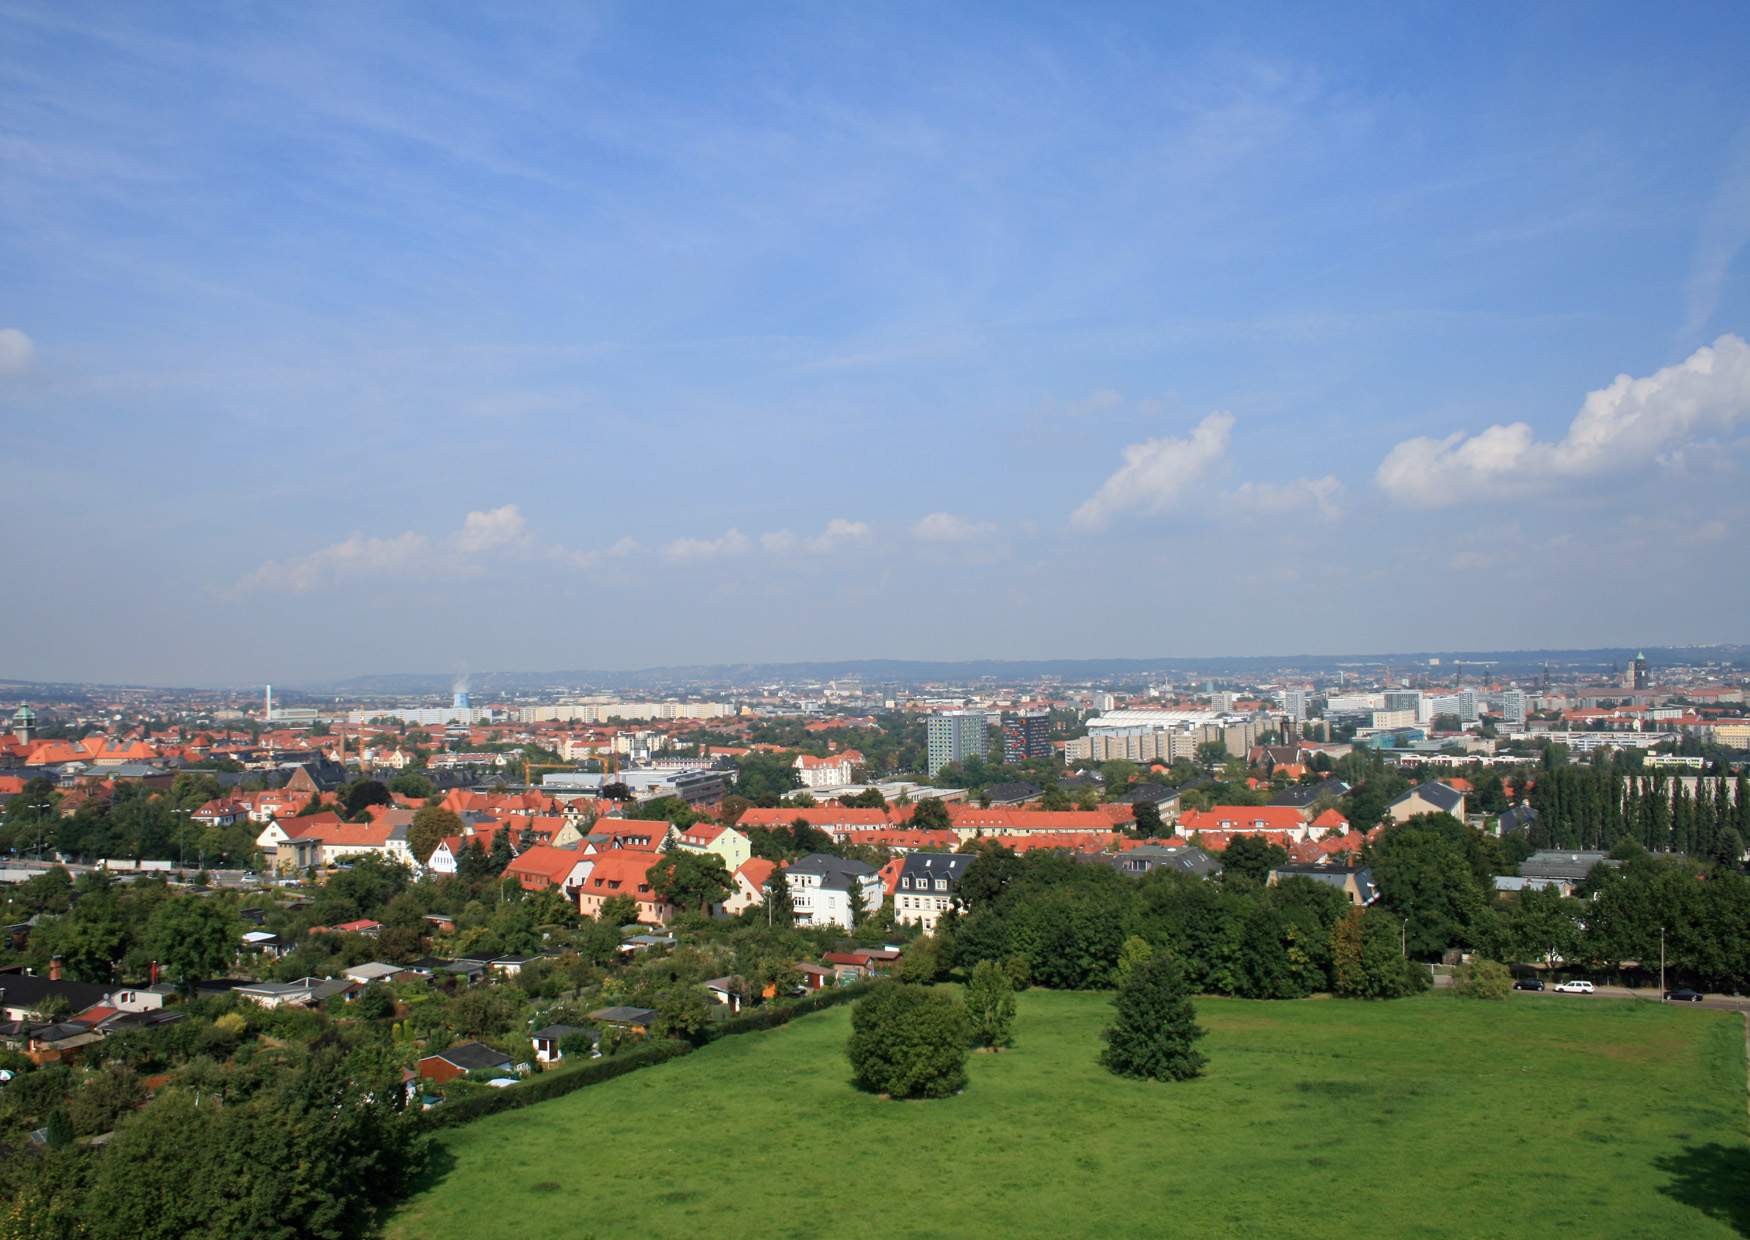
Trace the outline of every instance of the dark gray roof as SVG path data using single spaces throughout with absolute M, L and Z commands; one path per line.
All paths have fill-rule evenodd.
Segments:
M 900 889 L 906 889 L 908 879 L 914 888 L 918 882 L 940 880 L 947 880 L 950 892 L 956 887 L 959 880 L 974 859 L 971 855 L 918 852 L 911 852 L 904 856 L 900 873 Z
M 1220 874 L 1223 868 L 1220 862 L 1200 848 L 1192 846 L 1160 845 L 1143 845 L 1112 856 L 1110 864 L 1124 873 L 1149 873 L 1159 868 L 1205 878 Z
M 984 795 L 993 805 L 1007 802 L 1018 803 L 1033 799 L 1039 796 L 1042 790 L 1039 786 L 1028 782 L 1015 781 L 991 785 L 985 788 Z
M 65 1000 L 71 1013 L 76 1014 L 102 1001 L 109 990 L 103 985 L 64 980 L 56 981 L 43 977 L 14 973 L 0 974 L 0 1006 L 15 1007 L 34 1010 L 54 996 Z
M 591 1032 L 582 1027 L 565 1024 L 554 1024 L 533 1032 L 530 1037 L 545 1040 L 558 1041 L 575 1034 L 583 1034 Z
M 1158 805 L 1171 803 L 1182 795 L 1183 789 L 1154 783 L 1140 783 L 1127 788 L 1113 795 L 1110 800 L 1131 805 L 1150 804 Z
M 1463 795 L 1455 789 L 1438 781 L 1427 781 L 1402 794 L 1391 803 L 1395 805 L 1415 796 L 1448 812 L 1456 809 L 1463 799 Z
M 512 1057 L 476 1041 L 470 1041 L 426 1057 L 441 1059 L 467 1071 L 507 1067 L 512 1063 Z
M 658 1015 L 655 1010 L 623 1005 L 610 1007 L 593 1011 L 588 1014 L 591 1020 L 606 1023 L 647 1025 L 654 1021 Z
M 1346 888 L 1347 879 L 1353 874 L 1357 889 L 1364 904 L 1372 903 L 1378 893 L 1370 868 L 1342 865 L 1286 864 L 1275 868 L 1272 872 L 1279 880 L 1290 878 L 1303 878 L 1339 888 Z
M 865 863 L 820 853 L 815 853 L 801 859 L 788 868 L 788 872 L 792 877 L 797 875 L 819 877 L 821 887 L 849 890 L 851 886 L 879 873 L 877 869 Z
M 1499 831 L 1503 834 L 1527 830 L 1539 817 L 1535 807 L 1527 804 L 1514 807 L 1501 814 L 1498 819 Z
M 1336 799 L 1346 794 L 1351 788 L 1347 783 L 1338 779 L 1328 779 L 1318 783 L 1293 785 L 1283 789 L 1273 795 L 1269 803 L 1273 806 L 1307 807 L 1323 798 Z
M 1523 860 L 1519 868 L 1521 876 L 1527 878 L 1578 881 L 1585 879 L 1597 865 L 1603 864 L 1615 867 L 1622 864 L 1601 851 L 1541 850 Z

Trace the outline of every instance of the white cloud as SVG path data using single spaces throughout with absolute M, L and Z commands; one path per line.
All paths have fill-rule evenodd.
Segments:
M 231 587 L 234 594 L 261 591 L 301 594 L 355 580 L 429 578 L 478 575 L 483 569 L 482 556 L 508 552 L 520 561 L 543 559 L 580 570 L 632 554 L 640 545 L 628 536 L 604 549 L 574 549 L 559 544 L 541 545 L 534 542 L 517 505 L 504 505 L 497 508 L 468 512 L 460 529 L 438 540 L 412 530 L 392 537 L 367 536 L 356 532 L 341 542 L 293 558 L 265 562 Z
M 1158 514 L 1171 509 L 1190 487 L 1224 460 L 1234 417 L 1225 411 L 1208 414 L 1185 438 L 1159 437 L 1128 446 L 1123 450 L 1124 464 L 1104 482 L 1097 492 L 1072 513 L 1071 523 L 1081 528 L 1100 529 L 1114 516 L 1124 513 Z
M 494 509 L 467 513 L 462 530 L 456 536 L 456 546 L 461 553 L 468 554 L 497 550 L 524 542 L 527 538 L 526 522 L 516 505 L 505 505 Z
M 1724 432 L 1750 416 L 1750 345 L 1735 335 L 1726 335 L 1683 361 L 1642 379 L 1620 374 L 1608 387 L 1590 392 L 1561 440 L 1540 443 L 1529 424 L 1494 425 L 1472 436 L 1459 431 L 1441 440 L 1422 436 L 1399 443 L 1385 457 L 1375 474 L 1381 488 L 1401 502 L 1429 508 L 1521 491 L 1535 484 L 1589 477 L 1675 458 L 1685 447 L 1712 432 Z
M 1334 520 L 1341 515 L 1342 484 L 1334 475 L 1326 475 L 1319 478 L 1301 478 L 1286 483 L 1248 482 L 1234 489 L 1225 498 L 1231 503 L 1261 515 L 1278 515 L 1313 510 L 1324 520 Z
M 995 533 L 996 527 L 995 523 L 973 521 L 957 515 L 945 512 L 933 512 L 918 520 L 911 528 L 912 537 L 922 542 L 940 544 L 966 543 L 981 540 Z
M 287 560 L 265 562 L 237 584 L 240 591 L 261 590 L 300 594 L 360 577 L 399 577 L 436 572 L 442 565 L 429 539 L 411 530 L 390 538 L 367 537 L 357 532 L 339 543 Z
M 0 376 L 22 374 L 30 365 L 35 355 L 35 347 L 30 337 L 21 330 L 14 328 L 0 328 Z
M 683 538 L 674 540 L 667 544 L 663 551 L 664 556 L 671 561 L 684 562 L 714 559 L 745 554 L 751 547 L 751 541 L 737 529 L 731 528 L 718 538 Z
M 871 537 L 871 528 L 867 523 L 836 517 L 829 520 L 819 534 L 806 538 L 800 538 L 786 528 L 764 534 L 760 538 L 761 547 L 771 554 L 792 554 L 798 551 L 814 554 L 828 553 L 844 546 L 865 542 Z

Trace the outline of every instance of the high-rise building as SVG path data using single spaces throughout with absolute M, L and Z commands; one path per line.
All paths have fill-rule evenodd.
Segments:
M 1423 696 L 1420 690 L 1388 689 L 1383 692 L 1383 710 L 1392 712 L 1409 710 L 1415 712 L 1419 721 L 1421 716 Z
M 1308 695 L 1306 690 L 1283 690 L 1282 697 L 1282 703 L 1284 710 L 1292 721 L 1298 723 L 1304 722 L 1307 717 L 1307 703 Z
M 1031 759 L 1051 758 L 1052 752 L 1050 710 L 1035 710 L 1005 716 L 1002 723 L 1004 763 L 1015 764 Z
M 930 714 L 927 723 L 928 773 L 933 776 L 949 763 L 959 763 L 972 756 L 983 758 L 988 754 L 989 714 L 978 710 L 950 710 Z
M 1526 695 L 1522 690 L 1510 689 L 1502 693 L 1502 704 L 1503 722 L 1506 727 L 1514 729 L 1524 729 L 1527 717 L 1527 706 Z

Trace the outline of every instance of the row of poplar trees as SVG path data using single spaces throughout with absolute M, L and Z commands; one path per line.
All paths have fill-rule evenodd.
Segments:
M 1691 781 L 1661 774 L 1639 775 L 1626 773 L 1612 766 L 1561 766 L 1538 773 L 1530 798 L 1539 815 L 1530 832 L 1530 843 L 1539 848 L 1608 849 L 1629 838 L 1650 851 L 1679 853 L 1699 857 L 1737 859 L 1750 835 L 1750 781 L 1742 774 L 1735 779 L 1711 777 Z

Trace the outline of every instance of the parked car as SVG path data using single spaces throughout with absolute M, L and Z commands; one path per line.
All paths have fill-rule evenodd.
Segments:
M 1577 979 L 1560 983 L 1553 988 L 1560 993 L 1591 994 L 1595 992 L 1595 986 L 1591 981 Z
M 1681 988 L 1665 992 L 1664 997 L 1666 1001 L 1692 1002 L 1697 1003 L 1701 1002 L 1704 998 L 1703 994 L 1692 989 Z
M 1546 989 L 1545 983 L 1540 978 L 1522 978 L 1515 981 L 1514 986 L 1516 990 L 1541 992 Z

